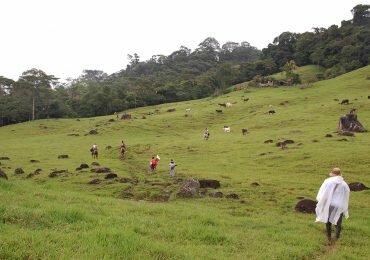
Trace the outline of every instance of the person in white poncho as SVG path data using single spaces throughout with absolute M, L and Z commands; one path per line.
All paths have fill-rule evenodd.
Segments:
M 336 240 L 339 239 L 340 234 L 341 230 L 342 219 L 343 215 L 347 218 L 349 217 L 348 213 L 348 209 L 349 197 L 350 190 L 347 184 L 344 180 L 341 174 L 341 170 L 339 168 L 335 168 L 329 173 L 330 177 L 325 180 L 321 186 L 318 193 L 316 198 L 318 202 L 316 208 L 316 222 L 322 222 L 326 223 L 326 226 L 328 241 L 331 242 L 331 224 L 335 225 L 335 230 Z

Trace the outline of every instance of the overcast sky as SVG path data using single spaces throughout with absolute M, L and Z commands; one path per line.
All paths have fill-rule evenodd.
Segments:
M 62 79 L 78 77 L 84 69 L 98 69 L 110 74 L 125 68 L 128 62 L 127 54 L 138 53 L 141 60 L 146 60 L 156 54 L 169 55 L 183 45 L 193 50 L 207 37 L 214 37 L 222 44 L 228 41 L 246 41 L 260 49 L 266 47 L 276 36 L 285 31 L 301 33 L 307 31 L 312 31 L 312 27 L 328 27 L 334 24 L 340 25 L 342 20 L 352 19 L 351 9 L 358 4 L 368 4 L 368 1 L 358 0 L 312 0 L 308 1 L 290 0 L 126 0 L 0 0 L 0 75 L 16 80 L 25 71 L 32 68 L 40 69 L 48 74 L 52 74 Z

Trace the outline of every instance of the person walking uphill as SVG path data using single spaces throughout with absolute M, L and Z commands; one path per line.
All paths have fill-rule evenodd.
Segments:
M 172 158 L 169 165 L 170 169 L 170 176 L 173 177 L 175 176 L 175 172 L 174 172 L 176 165 L 174 161 L 173 160 Z
M 347 218 L 349 217 L 348 213 L 348 209 L 349 199 L 350 190 L 347 184 L 344 180 L 341 174 L 341 170 L 338 168 L 334 168 L 329 174 L 330 177 L 325 180 L 321 186 L 318 193 L 316 198 L 318 202 L 316 208 L 316 216 L 317 214 L 316 222 L 321 222 L 326 223 L 326 227 L 328 242 L 331 243 L 336 242 L 331 240 L 331 224 L 335 225 L 335 236 L 337 241 L 340 236 L 343 215 Z

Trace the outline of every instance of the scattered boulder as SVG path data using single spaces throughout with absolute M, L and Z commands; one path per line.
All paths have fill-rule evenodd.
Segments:
M 101 168 L 91 169 L 91 172 L 98 173 L 107 173 L 111 172 L 111 169 L 109 168 L 103 167 L 105 168 Z
M 263 142 L 266 144 L 269 143 L 273 143 L 273 140 L 270 139 Z
M 220 187 L 220 182 L 217 180 L 199 180 L 200 188 L 215 188 L 215 189 Z
M 257 187 L 255 186 L 260 186 L 260 184 L 256 182 L 252 182 L 254 183 L 251 183 L 251 186 Z
M 309 199 L 303 199 L 298 202 L 295 207 L 295 210 L 302 213 L 308 213 L 310 214 L 315 213 L 315 210 L 317 202 Z
M 347 104 L 348 106 L 349 102 L 349 99 L 343 99 L 340 104 Z
M 94 179 L 90 181 L 89 180 L 88 184 L 98 184 L 102 181 L 99 179 Z
M 351 191 L 358 191 L 366 190 L 370 189 L 363 184 L 364 183 L 354 182 L 356 183 L 351 183 L 348 185 Z
M 18 175 L 19 174 L 23 174 L 24 172 L 22 168 L 17 168 L 13 171 L 15 172 L 13 173 Z
M 89 131 L 90 136 L 91 135 L 95 135 L 98 134 L 97 130 L 93 130 L 95 129 Z
M 357 117 L 358 116 L 354 113 L 350 113 L 340 117 L 339 122 L 339 130 L 341 131 L 360 132 L 365 132 L 367 131 L 358 120 Z
M 0 157 L 0 160 L 10 160 L 10 158 L 8 157 Z
M 99 166 L 101 165 L 97 162 L 92 162 L 91 165 L 95 166 Z
M 131 119 L 131 114 L 124 114 L 120 117 L 122 118 L 120 119 L 127 120 Z
M 4 179 L 8 180 L 8 178 L 6 174 L 6 173 L 1 170 L 0 171 L 0 178 L 4 178 Z
M 66 173 L 68 171 L 64 170 L 56 170 L 52 172 L 48 175 L 50 178 L 56 177 L 60 174 L 62 173 Z
M 178 196 L 183 197 L 192 197 L 197 196 L 199 191 L 200 185 L 199 181 L 197 180 L 191 179 L 193 180 L 188 180 L 184 182 L 183 183 L 180 188 L 180 190 L 177 194 Z
M 78 167 L 74 170 L 79 171 L 83 169 L 80 167 Z
M 36 175 L 39 175 L 41 173 L 39 172 L 43 170 L 41 169 L 36 169 L 35 171 L 27 175 L 26 178 L 30 178 Z
M 225 197 L 229 199 L 239 199 L 239 195 L 234 193 L 232 193 L 225 196 Z
M 116 175 L 118 174 L 112 173 L 108 173 L 104 178 L 107 179 L 111 179 L 119 177 Z
M 41 161 L 32 159 L 31 158 L 30 163 L 39 163 Z
M 65 155 L 60 155 L 59 154 L 58 159 L 65 159 L 69 158 L 69 156 L 64 154 Z
M 84 169 L 84 168 L 88 168 L 90 167 L 86 164 L 84 163 L 80 165 L 79 168 Z
M 326 134 L 325 137 L 328 138 L 332 138 L 334 136 L 331 134 Z
M 215 198 L 221 198 L 225 195 L 221 192 L 216 192 L 214 193 L 210 193 L 209 196 Z

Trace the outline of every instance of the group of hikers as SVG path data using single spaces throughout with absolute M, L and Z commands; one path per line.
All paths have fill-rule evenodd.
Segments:
M 155 158 L 154 155 L 150 161 L 150 168 L 152 173 L 155 173 L 156 171 L 157 166 L 160 160 L 160 157 L 157 155 Z M 98 159 L 98 147 L 96 143 L 94 143 L 91 148 L 90 151 L 93 159 Z M 124 154 L 127 152 L 127 148 L 123 140 L 122 139 L 120 146 L 119 151 L 120 149 L 121 158 L 124 158 Z M 170 162 L 169 166 L 170 168 L 170 176 L 174 178 L 175 174 L 174 170 L 176 166 L 176 165 L 173 159 L 171 159 Z

